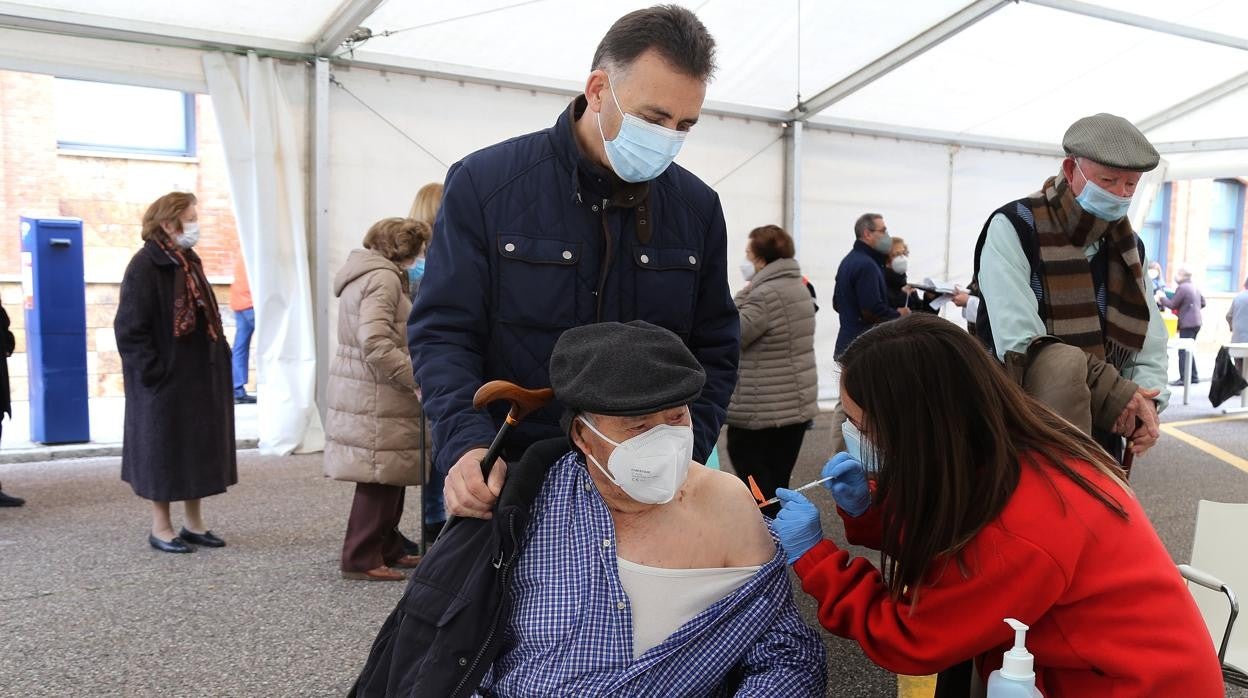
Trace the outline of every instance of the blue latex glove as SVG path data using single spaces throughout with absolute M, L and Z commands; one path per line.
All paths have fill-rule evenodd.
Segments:
M 800 493 L 784 488 L 776 488 L 776 495 L 781 501 L 781 509 L 773 523 L 773 528 L 778 536 L 787 556 L 787 563 L 791 565 L 823 539 L 823 535 L 818 511 L 814 505 Z
M 872 498 L 867 482 L 866 472 L 861 462 L 843 451 L 830 459 L 822 469 L 821 477 L 834 479 L 822 483 L 832 494 L 839 507 L 854 518 L 862 515 L 870 506 Z

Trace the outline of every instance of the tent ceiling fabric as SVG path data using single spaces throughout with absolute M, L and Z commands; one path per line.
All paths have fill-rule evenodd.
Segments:
M 1067 124 L 1080 116 L 1104 110 L 1141 122 L 1248 73 L 1248 51 L 1079 14 L 1081 8 L 1134 14 L 1137 23 L 1167 22 L 1248 41 L 1248 3 L 1241 0 L 1029 0 L 1011 2 L 810 118 L 812 125 L 844 129 L 846 124 L 864 124 L 879 132 L 935 134 L 930 139 L 1036 150 L 1056 147 Z M 852 0 L 780 0 L 766 4 L 744 0 L 679 0 L 699 14 L 719 41 L 720 70 L 707 95 L 719 110 L 774 119 L 968 6 L 971 0 L 893 0 L 869 3 Z M 653 0 L 611 0 L 589 4 L 580 0 L 459 0 L 453 3 L 387 0 L 362 22 L 376 36 L 340 60 L 487 80 L 497 74 L 503 82 L 558 91 L 579 90 L 597 42 L 616 18 Z M 195 39 L 214 34 L 234 40 L 250 37 L 255 48 L 292 47 L 308 54 L 330 20 L 360 0 L 217 0 L 211 3 L 171 3 L 164 0 L 55 0 L 0 2 L 0 17 L 28 17 L 76 25 Z M 1236 117 L 1248 103 L 1248 82 L 1158 127 L 1148 134 L 1160 143 L 1248 138 L 1248 121 Z
M 114 28 L 133 28 L 133 24 L 162 25 L 167 27 L 311 44 L 322 26 L 341 4 L 343 0 L 221 0 L 209 2 L 171 2 L 167 0 L 40 0 L 36 2 L 0 2 L 0 8 L 7 9 L 25 6 L 46 17 L 50 13 L 72 13 L 81 15 L 79 22 Z

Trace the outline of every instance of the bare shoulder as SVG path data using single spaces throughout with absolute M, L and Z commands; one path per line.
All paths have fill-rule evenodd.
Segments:
M 701 516 L 723 534 L 725 542 L 726 567 L 764 565 L 774 556 L 775 545 L 756 503 L 745 484 L 734 475 L 695 464 L 690 468 L 690 476 L 698 478 L 692 493 Z

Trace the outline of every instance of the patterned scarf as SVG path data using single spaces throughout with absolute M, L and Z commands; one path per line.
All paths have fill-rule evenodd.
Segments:
M 1041 191 L 1031 195 L 1024 202 L 1033 214 L 1039 243 L 1043 282 L 1046 293 L 1048 333 L 1120 368 L 1143 348 L 1150 317 L 1144 286 L 1144 277 L 1135 235 L 1127 217 L 1110 223 L 1082 210 L 1063 174 L 1046 179 Z M 1090 265 L 1083 249 L 1099 240 L 1110 247 L 1104 304 L 1105 320 L 1103 331 Z
M 193 250 L 182 248 L 163 236 L 158 236 L 154 239 L 164 252 L 179 265 L 175 274 L 174 289 L 174 314 L 173 323 L 174 337 L 187 336 L 195 331 L 199 312 L 203 313 L 208 322 L 207 331 L 211 341 L 216 342 L 223 334 L 220 312 L 214 295 L 204 273 L 200 258 Z

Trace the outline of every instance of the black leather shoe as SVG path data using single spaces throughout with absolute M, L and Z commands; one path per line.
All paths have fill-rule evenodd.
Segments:
M 234 404 L 254 404 L 257 402 L 257 398 L 252 395 L 247 395 L 237 396 L 237 394 L 234 398 Z
M 172 553 L 191 553 L 195 550 L 179 537 L 175 537 L 170 541 L 164 541 L 158 538 L 154 534 L 149 534 L 149 544 L 155 549 L 163 552 Z
M 25 500 L 19 497 L 15 497 L 4 493 L 5 492 L 0 491 L 0 507 L 20 507 L 25 504 Z
M 214 535 L 210 530 L 202 534 L 194 533 L 183 527 L 179 533 L 179 537 L 189 543 L 207 547 L 219 548 L 227 546 L 225 541 Z

